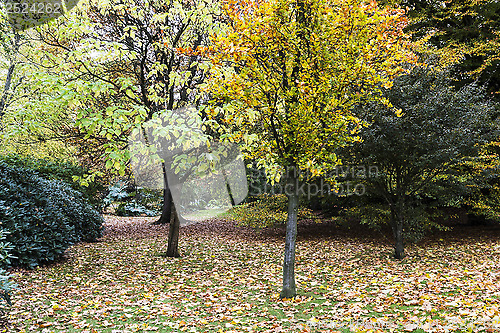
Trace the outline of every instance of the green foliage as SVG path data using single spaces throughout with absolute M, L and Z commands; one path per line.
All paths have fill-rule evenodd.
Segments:
M 451 164 L 459 161 L 466 156 L 477 156 L 481 144 L 487 143 L 496 133 L 496 128 L 492 118 L 495 111 L 494 106 L 485 99 L 484 89 L 475 85 L 467 85 L 455 93 L 446 72 L 437 72 L 432 69 L 416 68 L 411 74 L 402 76 L 396 80 L 393 89 L 385 93 L 396 110 L 380 105 L 368 105 L 360 111 L 365 114 L 371 123 L 362 133 L 363 142 L 355 145 L 350 158 L 362 165 L 376 165 L 380 172 L 364 180 L 370 185 L 369 190 L 377 193 L 389 201 L 394 199 L 396 187 L 405 195 L 415 196 L 425 188 L 441 180 L 439 176 L 448 171 Z
M 81 185 L 79 181 L 75 180 L 75 177 L 82 177 L 87 174 L 88 171 L 84 167 L 67 162 L 61 161 L 56 162 L 46 159 L 32 159 L 17 155 L 12 154 L 4 156 L 0 156 L 0 161 L 1 161 L 11 166 L 30 169 L 36 172 L 39 176 L 48 180 L 60 180 L 71 186 L 75 190 L 81 192 L 86 200 L 97 210 L 101 210 L 104 204 L 103 200 L 106 189 L 103 180 L 94 178 L 94 182 L 89 182 L 88 186 Z
M 485 85 L 493 97 L 499 98 L 500 80 L 499 62 L 500 6 L 500 2 L 493 0 L 457 1 L 442 2 L 438 1 L 398 0 L 403 7 L 408 6 L 411 23 L 409 28 L 417 39 L 426 36 L 430 36 L 428 43 L 434 47 L 433 51 L 441 55 L 443 63 L 458 63 L 457 67 L 453 74 L 461 86 L 476 80 Z
M 0 229 L 0 297 L 7 302 L 7 304 L 11 305 L 10 293 L 15 286 L 15 284 L 10 281 L 11 276 L 6 272 L 5 267 L 9 265 L 12 257 L 11 252 L 13 248 L 12 244 L 5 241 L 7 233 L 7 231 L 3 229 Z
M 3 229 L 9 232 L 6 238 L 13 246 L 11 265 L 31 268 L 57 260 L 71 244 L 81 241 L 91 242 L 101 237 L 103 220 L 99 213 L 83 199 L 81 193 L 73 189 L 61 181 L 44 179 L 30 169 L 10 166 L 4 162 L 0 161 L 0 217 Z
M 451 180 L 452 166 L 467 157 L 477 156 L 481 146 L 496 136 L 497 130 L 493 117 L 495 110 L 494 105 L 486 99 L 484 89 L 473 84 L 465 86 L 455 92 L 449 77 L 449 72 L 419 67 L 395 80 L 393 88 L 385 94 L 394 108 L 378 104 L 365 105 L 359 112 L 372 124 L 361 132 L 362 142 L 353 146 L 350 155 L 344 156 L 354 164 L 369 166 L 374 165 L 378 167 L 378 174 L 358 180 L 365 183 L 367 191 L 385 201 L 391 211 L 390 218 L 392 227 L 402 229 L 406 232 L 413 230 L 419 233 L 422 228 L 416 226 L 429 224 L 431 220 L 426 217 L 424 207 L 420 207 L 422 200 L 430 192 L 437 196 L 442 191 L 452 189 L 445 183 Z
M 101 172 L 105 168 L 107 172 L 125 176 L 131 155 L 127 146 L 129 133 L 167 110 L 171 111 L 189 104 L 198 104 L 202 94 L 198 94 L 198 87 L 206 77 L 207 64 L 197 55 L 185 55 L 182 50 L 193 50 L 206 45 L 208 35 L 217 25 L 216 21 L 220 13 L 218 2 L 197 1 L 193 2 L 148 0 L 144 1 L 127 0 L 123 1 L 87 1 L 69 14 L 67 20 L 59 19 L 37 28 L 34 34 L 48 47 L 42 47 L 41 66 L 60 69 L 57 86 L 66 88 L 60 99 L 70 102 L 69 109 L 74 111 L 71 138 L 76 137 L 80 147 L 92 141 L 92 156 L 103 164 L 101 169 L 92 168 Z
M 256 196 L 263 193 L 267 193 L 268 189 L 272 187 L 264 171 L 258 168 L 256 162 L 249 160 L 246 165 L 246 169 L 247 181 L 249 189 L 249 195 L 245 201 L 247 201 L 252 197 Z
M 271 227 L 280 224 L 285 224 L 287 220 L 287 215 L 288 198 L 283 194 L 277 194 L 275 195 L 263 194 L 255 197 L 255 201 L 243 204 L 232 208 L 227 214 L 228 217 L 236 221 L 241 225 L 256 228 L 260 228 Z M 304 207 L 299 207 L 298 219 L 306 219 L 315 217 L 311 210 Z
M 120 203 L 115 212 L 116 215 L 121 216 L 156 216 L 160 213 L 156 210 L 151 210 L 134 200 L 133 200 L 129 202 Z
M 119 216 L 156 216 L 160 214 L 161 206 L 163 198 L 162 191 L 152 190 L 144 188 L 138 188 L 122 182 L 119 182 L 109 187 L 109 192 L 107 196 L 104 200 L 106 207 L 114 206 L 114 213 Z
M 109 187 L 108 192 L 108 194 L 104 200 L 106 206 L 110 205 L 114 202 L 120 202 L 131 198 L 133 195 L 132 191 L 128 190 L 129 186 L 127 184 L 119 182 Z
M 497 140 L 489 143 L 481 149 L 479 156 L 463 161 L 455 166 L 456 172 L 463 179 L 467 189 L 464 193 L 461 204 L 468 208 L 471 213 L 491 220 L 500 221 L 500 142 Z

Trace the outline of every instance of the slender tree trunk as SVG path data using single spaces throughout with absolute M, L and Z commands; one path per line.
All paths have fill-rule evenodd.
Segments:
M 296 186 L 297 179 L 297 175 L 292 175 L 294 176 L 288 175 L 286 189 L 288 200 L 288 217 L 286 227 L 286 231 L 285 248 L 283 268 L 283 288 L 280 294 L 280 298 L 291 298 L 296 296 L 296 286 L 294 273 L 295 255 L 295 248 L 297 232 L 298 205 L 299 199 Z
M 230 200 L 231 206 L 233 207 L 236 205 L 235 202 L 229 183 L 226 172 L 224 169 L 224 167 L 222 167 L 222 172 L 224 179 L 226 187 Z
M 403 259 L 405 255 L 404 252 L 404 247 L 403 226 L 404 222 L 401 216 L 401 212 L 395 212 L 394 209 L 391 209 L 391 222 L 394 238 L 394 257 L 397 259 Z
M 19 49 L 20 43 L 20 35 L 16 32 L 14 36 L 14 40 L 12 48 L 13 52 L 13 55 L 10 61 L 2 94 L 0 97 L 0 122 L 3 117 L 8 106 L 9 97 L 12 93 L 11 89 L 12 81 L 13 76 L 16 65 L 15 59 L 17 55 Z
M 172 214 L 172 209 L 173 201 L 171 192 L 169 187 L 165 164 L 164 163 L 162 164 L 163 174 L 164 188 L 162 209 L 162 213 L 159 219 L 152 224 L 156 225 L 166 224 L 170 223 Z
M 169 257 L 176 257 L 174 258 L 180 257 L 179 250 L 178 252 L 179 230 L 180 226 L 179 217 L 176 210 L 175 205 L 173 202 L 172 207 L 173 218 L 169 226 L 168 245 L 166 256 Z
M 4 86 L 4 89 L 2 95 L 0 99 L 0 121 L 3 117 L 5 112 L 5 110 L 7 107 L 7 102 L 8 96 L 10 92 L 10 88 L 12 80 L 12 76 L 15 68 L 15 64 L 11 64 L 8 69 L 6 79 Z
M 404 245 L 403 228 L 405 220 L 405 201 L 406 197 L 405 188 L 403 180 L 403 173 L 399 166 L 396 170 L 396 185 L 395 192 L 396 198 L 392 201 L 391 210 L 391 219 L 395 245 L 394 246 L 394 257 L 397 259 L 403 259 L 404 255 Z
M 394 255 L 396 259 L 403 259 L 405 255 L 404 253 L 404 249 L 403 228 L 403 222 L 401 221 L 396 221 L 396 223 L 395 227 L 393 231 L 394 232 L 395 244 L 395 253 Z

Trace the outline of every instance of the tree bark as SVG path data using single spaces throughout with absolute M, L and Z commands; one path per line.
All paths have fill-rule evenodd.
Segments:
M 233 208 L 236 204 L 233 196 L 232 193 L 227 176 L 226 172 L 224 169 L 224 167 L 222 167 L 222 172 L 224 179 L 226 187 L 230 200 L 231 205 Z
M 12 80 L 12 76 L 15 68 L 15 64 L 13 62 L 9 67 L 7 73 L 6 80 L 4 85 L 4 89 L 2 95 L 0 99 L 0 120 L 3 118 L 7 105 L 8 96 L 10 92 L 10 88 Z
M 286 231 L 285 248 L 283 268 L 283 288 L 280 294 L 280 299 L 296 297 L 296 286 L 294 273 L 295 255 L 295 248 L 297 232 L 298 205 L 299 199 L 296 186 L 297 179 L 297 175 L 290 176 L 290 174 L 287 179 L 287 184 L 285 188 L 288 196 L 288 217 L 286 227 Z
M 403 230 L 403 225 L 402 221 L 397 221 L 396 224 L 394 232 L 395 242 L 395 254 L 394 254 L 396 259 L 403 259 L 405 255 L 404 252 L 404 247 Z
M 172 208 L 173 218 L 170 224 L 169 229 L 168 242 L 168 246 L 166 254 L 167 257 L 172 257 L 176 258 L 181 256 L 180 255 L 178 249 L 179 232 L 180 226 L 179 217 L 176 210 L 175 205 L 175 203 L 172 203 Z
M 394 257 L 397 259 L 403 259 L 405 255 L 404 252 L 404 247 L 403 226 L 404 222 L 400 215 L 391 208 L 391 222 L 394 238 Z
M 162 213 L 159 219 L 152 224 L 155 225 L 159 225 L 166 224 L 170 223 L 172 215 L 172 210 L 173 200 L 171 192 L 169 186 L 167 177 L 165 164 L 164 163 L 162 164 L 163 174 L 164 188 L 162 209 Z
M 12 94 L 11 88 L 13 76 L 16 65 L 15 59 L 19 50 L 20 44 L 20 35 L 16 32 L 14 36 L 13 48 L 12 49 L 14 54 L 10 60 L 10 61 L 2 94 L 0 98 L 0 120 L 2 119 L 8 106 L 9 102 L 9 95 Z

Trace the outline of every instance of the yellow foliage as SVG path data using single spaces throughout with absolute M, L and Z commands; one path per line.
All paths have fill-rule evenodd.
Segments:
M 378 7 L 375 1 L 346 0 L 267 0 L 243 1 L 227 0 L 224 4 L 228 22 L 226 32 L 212 37 L 213 49 L 206 54 L 213 64 L 207 90 L 214 98 L 214 105 L 225 104 L 226 112 L 217 112 L 214 106 L 207 112 L 211 117 L 223 117 L 227 131 L 243 133 L 238 137 L 242 139 L 250 135 L 258 135 L 260 139 L 259 145 L 244 145 L 244 152 L 253 159 L 271 161 L 283 166 L 294 165 L 312 172 L 316 175 L 325 163 L 336 164 L 337 160 L 331 158 L 333 149 L 357 139 L 354 135 L 363 124 L 350 112 L 352 107 L 361 101 L 381 99 L 380 89 L 392 87 L 392 79 L 404 70 L 408 63 L 416 61 L 408 38 L 403 31 L 408 22 L 402 10 Z

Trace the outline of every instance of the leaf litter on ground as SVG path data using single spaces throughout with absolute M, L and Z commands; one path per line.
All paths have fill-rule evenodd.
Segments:
M 214 219 L 182 227 L 180 238 L 181 259 L 164 257 L 167 245 L 168 226 L 152 226 L 153 218 L 137 217 L 133 218 L 106 216 L 105 236 L 99 242 L 77 244 L 68 250 L 65 258 L 60 262 L 30 271 L 18 269 L 13 271 L 18 288 L 13 298 L 14 304 L 9 314 L 7 331 L 16 332 L 275 332 L 500 332 L 500 231 L 496 228 L 461 229 L 435 235 L 421 243 L 407 247 L 407 257 L 401 261 L 392 260 L 390 238 L 355 229 L 347 230 L 326 223 L 306 222 L 299 225 L 296 262 L 297 298 L 279 300 L 284 232 L 283 228 L 272 228 L 257 232 L 250 228 L 238 227 L 234 222 Z

